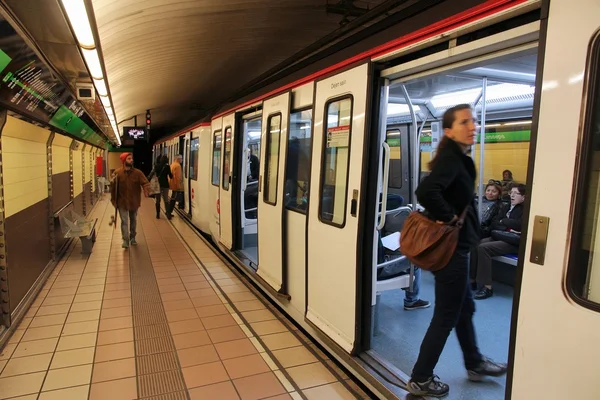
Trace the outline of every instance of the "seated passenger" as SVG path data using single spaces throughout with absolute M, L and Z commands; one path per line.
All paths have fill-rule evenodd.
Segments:
M 490 236 L 490 228 L 493 220 L 500 210 L 502 203 L 501 199 L 502 189 L 498 180 L 490 180 L 487 185 L 482 201 L 482 212 L 480 220 L 482 235 L 482 239 Z M 475 204 L 475 210 L 478 211 L 478 200 L 476 197 Z
M 477 300 L 487 299 L 493 295 L 492 282 L 492 257 L 508 254 L 514 254 L 518 252 L 522 227 L 523 209 L 523 203 L 525 199 L 526 191 L 526 185 L 520 184 L 512 187 L 510 194 L 511 203 L 503 206 L 492 222 L 490 229 L 490 237 L 483 239 L 477 248 L 476 257 L 472 257 L 472 263 L 471 268 L 476 267 L 475 273 L 477 284 L 481 287 L 474 297 Z
M 513 175 L 511 171 L 507 169 L 503 171 L 503 177 L 501 185 L 502 185 L 502 199 L 506 200 L 510 199 L 510 192 L 513 185 Z

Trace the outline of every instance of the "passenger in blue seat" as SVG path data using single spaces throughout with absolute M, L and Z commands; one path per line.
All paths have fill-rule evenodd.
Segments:
M 525 199 L 526 191 L 526 186 L 522 184 L 514 184 L 510 191 L 510 204 L 503 205 L 501 209 L 492 222 L 490 228 L 490 237 L 483 239 L 477 247 L 477 251 L 471 258 L 471 269 L 475 269 L 474 274 L 477 284 L 481 287 L 474 297 L 477 300 L 482 300 L 493 296 L 492 279 L 492 257 L 518 253 L 521 235 L 523 219 L 523 203 Z

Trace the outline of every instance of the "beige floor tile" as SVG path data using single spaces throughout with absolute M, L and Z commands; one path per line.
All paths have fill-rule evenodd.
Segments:
M 65 336 L 61 337 L 57 347 L 57 351 L 61 351 L 70 350 L 95 346 L 96 341 L 97 333 L 85 333 L 87 334 L 82 334 L 70 336 Z
M 224 360 L 223 363 L 231 379 L 235 379 L 267 372 L 271 370 L 259 354 L 255 354 L 247 356 Z
M 234 380 L 234 384 L 238 392 L 243 400 L 253 400 L 264 399 L 285 393 L 285 390 L 275 375 L 271 372 L 246 377 Z
M 8 362 L 8 360 L 0 360 L 0 377 L 5 367 Z
M 46 372 L 41 372 L 39 373 L 35 373 L 10 377 L 4 378 L 0 378 L 0 399 L 6 399 L 18 396 L 22 396 L 30 394 L 38 393 L 42 385 Z
M 194 318 L 196 319 L 192 319 L 174 322 L 169 323 L 170 330 L 172 335 L 174 335 L 192 332 L 201 331 L 205 330 L 204 326 L 199 318 Z
M 104 292 L 104 299 L 107 300 L 116 299 L 131 298 L 131 291 L 129 290 L 118 290 L 114 291 Z
M 249 311 L 253 311 L 265 309 L 264 305 L 261 301 L 257 300 L 250 300 L 252 301 L 247 301 L 235 302 L 234 300 L 234 304 L 238 311 L 242 312 Z
M 89 301 L 91 302 L 74 303 L 71 307 L 70 312 L 78 312 L 87 311 L 98 310 L 100 309 L 102 305 L 102 301 Z
M 70 307 L 70 304 L 63 304 L 59 305 L 43 306 L 38 309 L 36 316 L 46 316 L 58 314 L 62 314 L 69 311 Z
M 261 339 L 269 349 L 273 351 L 291 347 L 301 346 L 303 344 L 290 332 L 284 332 L 268 335 L 261 335 Z
M 250 292 L 243 292 L 239 293 L 234 293 L 228 294 L 228 297 L 234 302 L 239 302 L 256 301 L 257 297 L 253 294 Z
M 67 313 L 63 313 L 65 314 L 60 314 L 48 316 L 37 316 L 32 319 L 29 328 L 33 328 L 49 326 L 58 325 L 63 325 L 67 317 Z
M 220 328 L 209 330 L 208 331 L 209 336 L 213 343 L 219 343 L 246 338 L 245 334 L 240 327 L 236 326 L 232 326 L 230 327 Z
M 318 362 L 317 358 L 304 346 L 295 347 L 274 351 L 273 354 L 281 364 L 285 368 Z
M 265 310 L 260 310 L 241 312 L 244 319 L 250 323 L 257 322 L 267 321 L 276 319 L 275 315 L 268 310 L 264 309 Z
M 197 281 L 193 282 L 185 281 L 184 285 L 188 291 L 193 290 L 210 289 L 211 287 L 210 283 L 204 280 L 202 281 Z
M 52 352 L 47 354 L 44 354 L 26 357 L 11 359 L 6 365 L 0 375 L 0 378 L 25 374 L 36 372 L 46 371 L 52 358 Z
M 211 341 L 208 335 L 205 331 L 197 331 L 173 336 L 174 343 L 177 350 L 188 348 L 201 346 L 210 344 Z
M 100 324 L 99 331 L 104 331 L 129 328 L 133 327 L 133 322 L 131 316 L 125 316 L 127 317 L 109 318 L 100 320 Z
M 45 339 L 33 341 L 25 342 L 20 342 L 12 356 L 13 357 L 23 357 L 54 352 L 57 343 L 59 338 L 51 338 L 49 339 Z
M 105 299 L 102 303 L 102 310 L 106 309 L 124 307 L 131 307 L 131 300 L 130 296 L 125 298 L 115 299 Z
M 213 329 L 231 326 L 236 326 L 237 324 L 236 320 L 229 314 L 224 315 L 220 315 L 211 317 L 201 318 L 202 322 L 206 329 Z
M 122 282 L 118 283 L 109 283 L 105 284 L 105 290 L 106 292 L 115 291 L 125 291 L 125 290 L 129 291 L 131 290 L 131 286 L 130 282 Z
M 50 369 L 53 369 L 69 367 L 81 365 L 92 364 L 94 359 L 95 347 L 88 347 L 79 349 L 63 351 L 59 351 L 55 353 L 51 364 Z
M 136 367 L 135 358 L 128 358 L 126 359 L 98 363 L 94 364 L 92 382 L 95 383 L 132 377 L 136 377 Z
M 12 355 L 16 349 L 18 345 L 19 344 L 15 343 L 13 344 L 9 344 L 5 345 L 1 350 L 0 348 L 0 360 L 8 360 Z
M 204 318 L 209 317 L 220 315 L 229 314 L 229 312 L 226 307 L 222 304 L 218 304 L 220 305 L 214 305 L 201 307 L 197 307 L 196 310 L 200 318 Z
M 318 400 L 322 399 L 341 400 L 354 400 L 356 397 L 352 394 L 340 383 L 334 383 L 316 387 L 309 389 L 303 390 L 304 395 L 306 396 L 308 400 Z
M 192 400 L 205 400 L 209 399 L 230 400 L 236 400 L 240 399 L 232 383 L 233 382 L 223 382 L 215 384 L 200 387 L 190 390 L 189 393 Z
M 207 346 L 202 346 L 178 350 L 178 357 L 181 367 L 186 367 L 219 361 L 219 357 L 213 345 L 205 345 Z
M 258 353 L 256 349 L 248 338 L 242 339 L 236 340 L 220 343 L 215 344 L 215 347 L 221 359 L 224 360 Z
M 318 386 L 330 383 L 336 382 L 337 380 L 321 363 L 317 362 L 317 363 L 308 364 L 290 368 L 286 368 L 288 373 L 296 384 L 302 389 Z
M 230 380 L 227 373 L 221 362 L 215 362 L 183 368 L 182 370 L 186 385 L 188 389 Z
M 66 323 L 84 322 L 89 321 L 97 321 L 100 317 L 100 310 L 89 310 L 91 311 L 70 312 L 67 318 Z
M 99 279 L 88 279 L 84 280 L 82 279 L 80 283 L 80 287 L 91 286 L 101 286 L 105 284 L 105 279 L 103 278 Z
M 88 400 L 89 385 L 85 385 L 81 386 L 73 387 L 46 392 L 42 392 L 37 400 Z
M 99 301 L 103 299 L 103 293 L 90 293 L 88 294 L 78 294 L 75 296 L 74 303 L 86 302 L 95 301 Z
M 55 288 L 51 289 L 48 293 L 47 298 L 58 296 L 68 296 L 75 295 L 77 288 L 75 285 L 74 287 L 60 288 Z
M 50 370 L 47 375 L 44 383 L 42 391 L 47 391 L 89 384 L 91 379 L 92 365 L 83 365 L 53 370 Z
M 26 331 L 25 327 L 24 329 L 17 329 L 14 331 L 13 332 L 9 339 L 7 343 L 12 344 L 18 344 L 22 339 Z
M 215 294 L 215 295 L 208 296 L 194 297 L 192 299 L 193 304 L 197 307 L 216 306 L 222 305 L 223 303 L 219 297 Z
M 110 361 L 134 357 L 135 355 L 133 342 L 125 342 L 127 343 L 122 343 L 100 346 L 96 347 L 95 362 L 97 363 Z
M 69 323 L 65 324 L 62 334 L 64 336 L 80 334 L 97 332 L 98 328 L 98 320 L 93 321 L 79 322 Z
M 187 309 L 193 309 L 194 305 L 190 299 L 181 299 L 179 300 L 167 301 L 163 301 L 163 306 L 165 310 L 169 311 L 173 311 Z
M 112 308 L 103 309 L 101 313 L 101 318 L 104 319 L 123 317 L 131 316 L 132 314 L 132 309 L 130 305 L 129 306 L 125 306 Z
M 97 383 L 93 383 L 91 387 L 89 400 L 104 400 L 108 399 L 113 400 L 134 400 L 138 398 L 136 378 L 127 378 L 123 379 Z
M 133 328 L 125 328 L 123 329 L 119 329 L 99 332 L 97 342 L 98 347 L 99 346 L 127 342 L 132 342 L 134 339 Z
M 45 298 L 41 306 L 61 305 L 67 304 L 71 304 L 75 296 L 73 295 L 68 295 L 66 296 L 61 296 L 49 297 Z
M 88 286 L 80 286 L 77 291 L 77 294 L 85 294 L 102 293 L 104 290 L 104 285 L 92 285 Z
M 45 327 L 35 328 L 31 328 L 27 329 L 21 340 L 21 342 L 36 340 L 46 339 L 59 337 L 61 333 L 62 326 L 58 325 Z
M 167 318 L 168 322 L 173 322 L 189 320 L 197 319 L 198 315 L 194 309 L 187 309 L 183 310 L 179 310 L 165 311 Z
M 278 333 L 290 331 L 278 320 L 274 320 L 272 321 L 268 321 L 252 323 L 249 325 L 253 328 L 257 335 L 269 335 L 274 333 Z

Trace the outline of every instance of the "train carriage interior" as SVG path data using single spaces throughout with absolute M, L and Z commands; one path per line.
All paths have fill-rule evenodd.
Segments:
M 370 353 L 401 376 L 410 376 L 423 338 L 433 315 L 435 295 L 433 274 L 427 271 L 417 274 L 402 254 L 399 245 L 399 234 L 406 218 L 413 209 L 415 179 L 415 171 L 421 180 L 429 172 L 428 165 L 442 136 L 441 117 L 448 108 L 461 103 L 471 104 L 474 109 L 478 137 L 470 152 L 477 170 L 475 200 L 481 205 L 488 182 L 503 183 L 503 171 L 510 170 L 514 184 L 526 182 L 536 71 L 537 49 L 530 50 L 458 68 L 452 68 L 430 75 L 424 73 L 414 78 L 409 76 L 391 82 L 388 91 L 386 142 L 390 150 L 389 174 L 386 197 L 384 224 L 379 216 L 379 246 L 375 248 L 377 264 L 376 303 L 374 311 Z M 475 301 L 476 310 L 474 320 L 478 342 L 482 353 L 496 360 L 507 360 L 517 257 L 515 253 L 499 255 L 493 258 L 493 297 Z M 463 368 L 457 368 L 456 360 L 463 359 L 457 338 L 452 332 L 435 372 L 453 387 L 454 398 L 471 399 L 477 398 L 503 399 L 505 391 L 505 379 L 493 379 L 478 385 L 468 384 Z M 411 280 L 413 289 L 419 285 L 419 298 L 431 302 L 431 307 L 413 310 L 404 310 L 405 289 L 409 289 Z M 511 203 L 507 192 L 499 194 L 503 203 Z M 419 138 L 418 150 L 412 141 L 416 133 Z M 481 151 L 481 130 L 486 131 Z

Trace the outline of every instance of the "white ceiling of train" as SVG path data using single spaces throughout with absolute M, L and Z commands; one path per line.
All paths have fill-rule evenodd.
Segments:
M 252 80 L 328 34 L 338 29 L 344 16 L 326 12 L 326 4 L 353 3 L 347 0 L 191 0 L 85 0 L 87 5 L 93 6 L 109 86 L 117 121 L 122 122 L 137 114 L 139 126 L 143 124 L 146 109 L 152 110 L 152 128 L 182 126 L 193 122 Z M 68 25 L 57 0 L 3 0 L 9 7 L 59 72 L 71 82 L 86 80 L 88 74 Z M 372 9 L 386 0 L 354 0 L 354 6 Z

